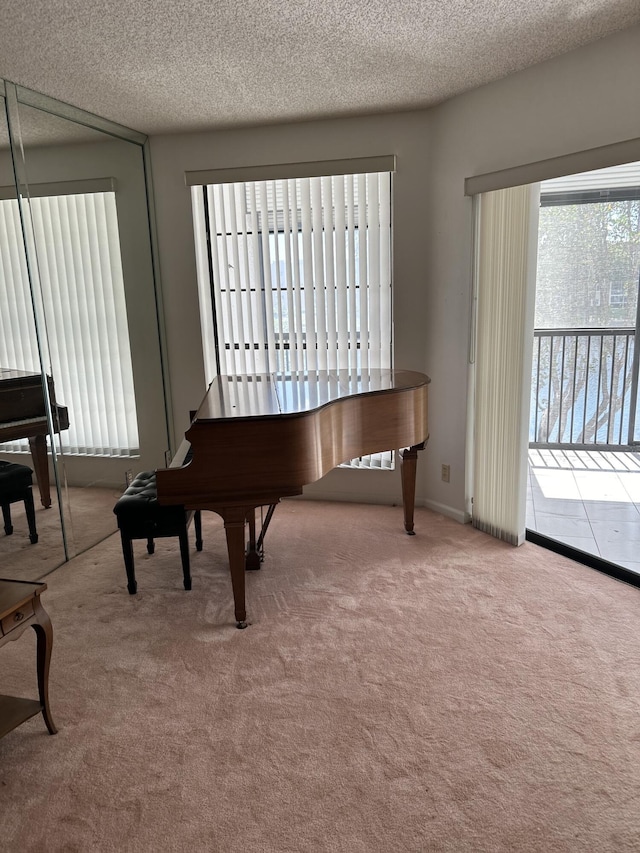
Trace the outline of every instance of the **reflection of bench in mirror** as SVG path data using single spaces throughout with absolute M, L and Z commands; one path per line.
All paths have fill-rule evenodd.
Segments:
M 32 486 L 32 469 L 27 466 L 14 463 L 0 461 L 0 503 L 2 510 L 5 534 L 10 535 L 14 532 L 11 517 L 11 503 L 23 502 L 25 509 L 28 526 L 30 543 L 35 544 L 38 540 Z
M 202 551 L 201 515 L 199 511 L 186 511 L 182 505 L 161 506 L 157 501 L 156 476 L 154 472 L 140 472 L 134 479 L 114 507 L 120 531 L 129 593 L 134 595 L 137 590 L 134 563 L 132 539 L 147 539 L 147 553 L 154 554 L 154 538 L 179 537 L 185 591 L 191 589 L 190 562 L 187 529 L 193 518 L 196 536 L 196 550 Z
M 49 433 L 41 375 L 17 370 L 0 368 L 0 410 L 6 420 L 0 421 L 0 443 L 15 441 L 24 438 L 28 438 L 42 505 L 45 509 L 51 506 L 50 487 L 46 437 Z M 51 377 L 47 376 L 48 393 L 51 404 L 55 433 L 69 428 L 68 408 L 56 405 L 54 384 Z

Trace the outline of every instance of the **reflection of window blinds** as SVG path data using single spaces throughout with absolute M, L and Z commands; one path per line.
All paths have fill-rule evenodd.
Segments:
M 138 454 L 138 436 L 115 197 L 114 192 L 98 192 L 29 199 L 23 203 L 25 211 L 31 213 L 28 231 L 32 233 L 37 253 L 37 264 L 33 275 L 40 283 L 42 302 L 57 400 L 69 408 L 70 428 L 60 436 L 64 453 L 123 456 Z M 0 201 L 0 365 L 38 372 L 37 351 L 17 201 Z
M 391 176 L 389 172 L 210 185 L 192 188 L 204 346 L 208 381 L 217 373 L 216 350 L 221 374 L 232 374 L 344 369 L 355 371 L 391 366 Z M 366 467 L 390 467 L 390 455 L 383 461 L 366 462 Z

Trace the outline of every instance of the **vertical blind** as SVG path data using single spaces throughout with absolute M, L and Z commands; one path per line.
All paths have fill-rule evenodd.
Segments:
M 391 172 L 375 173 L 214 184 L 192 187 L 192 196 L 205 368 L 208 382 L 218 373 L 228 375 L 272 372 L 284 374 L 329 370 L 348 370 L 355 373 L 371 368 L 390 368 L 392 355 L 391 240 Z M 391 467 L 390 453 L 353 463 L 365 467 Z
M 477 314 L 475 364 L 475 400 L 473 454 L 474 460 L 472 522 L 475 527 L 516 545 L 522 544 L 525 538 L 528 425 L 534 310 L 538 185 L 505 189 L 480 195 L 477 255 Z
M 48 348 L 57 401 L 69 408 L 70 429 L 60 434 L 62 452 L 91 455 L 126 456 L 139 454 L 139 445 L 115 195 L 113 191 L 31 198 L 25 205 L 28 241 L 35 247 L 37 261 L 32 270 L 47 334 Z M 2 366 L 39 372 L 39 361 L 17 200 L 0 200 L 0 362 Z M 16 442 L 10 449 L 23 449 Z

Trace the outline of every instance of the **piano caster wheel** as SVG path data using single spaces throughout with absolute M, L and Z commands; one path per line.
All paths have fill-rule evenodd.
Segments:
M 406 531 L 407 535 L 412 536 L 416 535 L 414 530 L 410 530 Z
M 36 544 L 38 541 L 38 534 L 32 534 L 34 535 L 29 535 L 29 537 L 31 544 Z
M 237 629 L 244 629 L 248 627 L 248 623 L 245 621 L 238 621 L 236 625 Z

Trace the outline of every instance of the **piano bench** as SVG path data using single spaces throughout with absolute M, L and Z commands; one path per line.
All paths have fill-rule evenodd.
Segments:
M 0 461 L 0 503 L 2 510 L 5 534 L 10 536 L 13 532 L 10 504 L 17 502 L 24 502 L 28 525 L 30 542 L 34 544 L 38 542 L 32 486 L 32 478 L 33 472 L 30 467 L 14 463 Z
M 186 511 L 183 505 L 160 505 L 157 500 L 156 472 L 139 472 L 112 509 L 117 517 L 118 527 L 120 531 L 129 593 L 133 595 L 138 590 L 135 575 L 132 540 L 137 539 L 147 539 L 147 553 L 154 554 L 154 539 L 166 537 L 179 537 L 185 591 L 191 589 L 191 581 L 188 536 L 187 529 L 193 517 L 196 536 L 196 550 L 202 551 L 201 511 Z

